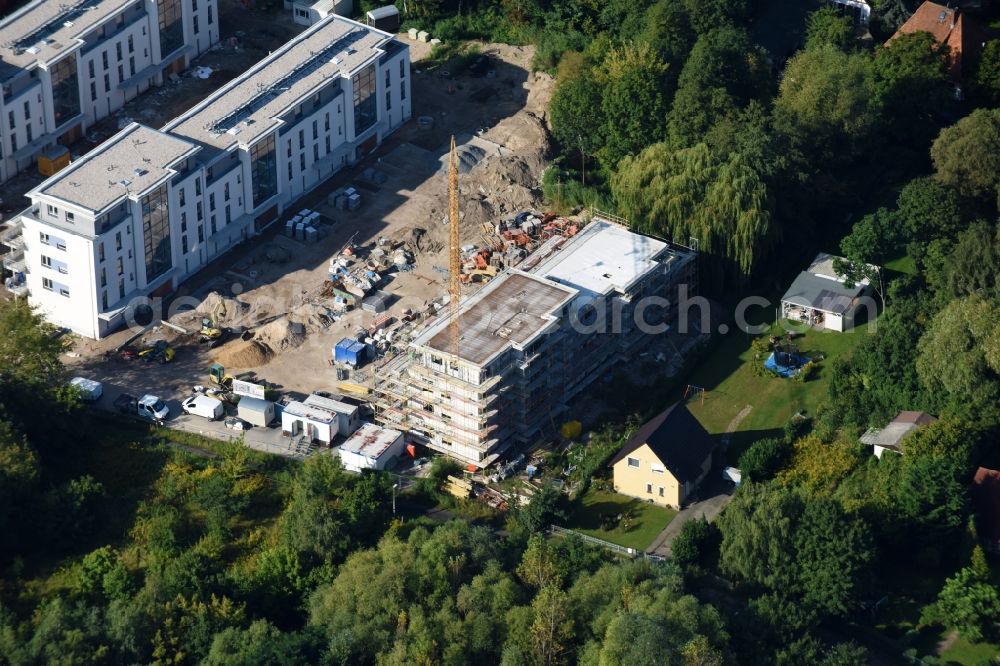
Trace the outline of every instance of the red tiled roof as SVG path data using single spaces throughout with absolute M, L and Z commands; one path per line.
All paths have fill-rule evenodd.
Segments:
M 958 9 L 950 8 L 928 0 L 922 3 L 912 15 L 886 43 L 887 46 L 902 34 L 908 34 L 918 32 L 929 32 L 938 43 L 945 44 L 949 47 L 949 76 L 955 81 L 960 81 L 963 69 L 963 56 L 971 58 L 972 54 L 980 48 L 982 39 L 977 28 L 962 16 Z
M 990 541 L 1000 541 L 1000 471 L 979 467 L 975 474 L 971 491 L 973 507 L 978 517 L 977 527 L 979 538 Z
M 944 43 L 949 39 L 951 33 L 956 26 L 959 15 L 958 10 L 928 1 L 922 3 L 890 40 L 894 39 L 900 35 L 923 31 L 931 33 L 937 42 Z

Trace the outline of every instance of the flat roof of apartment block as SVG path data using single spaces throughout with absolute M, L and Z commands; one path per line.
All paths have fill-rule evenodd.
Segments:
M 658 260 L 669 247 L 666 242 L 633 232 L 617 224 L 596 218 L 576 235 L 531 270 L 534 274 L 543 276 L 593 295 L 602 295 L 617 292 L 626 293 L 633 285 L 660 265 Z
M 237 143 L 248 145 L 277 126 L 279 116 L 329 81 L 349 75 L 368 61 L 379 56 L 384 45 L 393 38 L 389 34 L 339 16 L 332 15 L 313 26 L 218 91 L 188 112 L 169 122 L 164 129 L 197 142 L 223 150 Z
M 508 346 L 525 344 L 554 322 L 559 311 L 577 295 L 578 291 L 535 275 L 516 271 L 503 273 L 470 298 L 461 303 L 457 321 L 458 334 L 456 346 L 450 326 L 452 317 L 445 316 L 423 331 L 414 341 L 415 345 L 426 347 L 482 367 Z
M 124 10 L 131 5 L 137 4 L 136 0 L 79 0 L 75 2 L 54 0 L 35 0 L 0 21 L 0 57 L 4 66 L 0 70 L 0 78 L 5 79 L 18 69 L 22 69 L 37 62 L 48 62 L 71 50 L 79 36 Z
M 171 167 L 184 158 L 198 151 L 198 146 L 188 141 L 133 122 L 120 132 L 40 185 L 35 191 L 93 211 L 99 212 L 130 194 L 143 192 L 174 174 Z

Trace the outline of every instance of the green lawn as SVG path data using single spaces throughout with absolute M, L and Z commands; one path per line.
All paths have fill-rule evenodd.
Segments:
M 1000 659 L 1000 645 L 993 643 L 980 643 L 972 644 L 960 636 L 950 647 L 942 652 L 940 656 L 941 663 L 950 664 L 955 663 L 970 666 L 982 664 L 990 660 Z M 942 634 L 947 635 L 948 631 Z
M 801 354 L 809 357 L 824 356 L 817 373 L 806 383 L 794 379 L 754 376 L 750 363 L 750 338 L 744 333 L 730 333 L 727 340 L 694 371 L 688 383 L 707 389 L 703 404 L 700 398 L 689 398 L 687 406 L 711 434 L 723 434 L 736 416 L 749 405 L 750 411 L 739 424 L 731 441 L 729 460 L 732 464 L 749 443 L 763 437 L 776 435 L 791 416 L 799 411 L 812 416 L 817 406 L 827 397 L 831 364 L 834 358 L 849 353 L 868 333 L 868 325 L 860 325 L 853 331 L 843 333 L 812 330 L 795 339 Z M 771 329 L 775 335 L 783 332 L 775 325 Z
M 566 527 L 588 535 L 627 547 L 643 550 L 649 547 L 657 536 L 673 519 L 677 512 L 616 493 L 590 489 L 577 503 Z M 631 524 L 627 530 L 620 520 L 614 529 L 608 530 L 603 529 L 602 523 L 605 516 L 616 516 L 628 512 L 631 516 Z
M 913 258 L 906 254 L 889 261 L 885 263 L 885 268 L 898 273 L 910 275 L 915 275 L 917 272 L 915 261 Z

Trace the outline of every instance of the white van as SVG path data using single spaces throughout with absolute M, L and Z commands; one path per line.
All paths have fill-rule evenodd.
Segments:
M 87 402 L 96 402 L 103 394 L 103 387 L 101 382 L 81 377 L 75 377 L 69 381 L 69 385 L 76 388 L 82 401 Z
M 185 399 L 182 403 L 182 408 L 185 413 L 203 417 L 212 420 L 220 420 L 224 415 L 224 407 L 222 402 L 218 399 L 203 395 L 194 395 Z

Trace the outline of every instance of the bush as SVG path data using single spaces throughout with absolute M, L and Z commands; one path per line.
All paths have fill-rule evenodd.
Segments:
M 682 566 L 700 566 L 707 569 L 714 569 L 718 556 L 718 550 L 721 539 L 721 535 L 717 527 L 709 523 L 703 517 L 698 520 L 690 520 L 684 524 L 671 545 L 671 556 L 676 563 Z
M 817 361 L 810 360 L 801 367 L 796 375 L 796 380 L 803 382 L 808 381 L 814 377 L 818 371 L 819 365 Z
M 605 209 L 611 208 L 604 192 L 597 186 L 599 174 L 596 170 L 592 175 L 588 169 L 587 180 L 596 184 L 586 186 L 582 185 L 580 171 L 572 169 L 565 169 L 553 166 L 545 170 L 542 177 L 542 186 L 544 198 L 555 212 L 565 214 L 581 208 L 594 207 Z
M 788 441 L 771 438 L 766 438 L 754 442 L 740 457 L 738 465 L 744 480 L 751 480 L 755 482 L 765 481 L 773 478 L 776 473 L 790 462 L 793 450 L 792 446 Z

